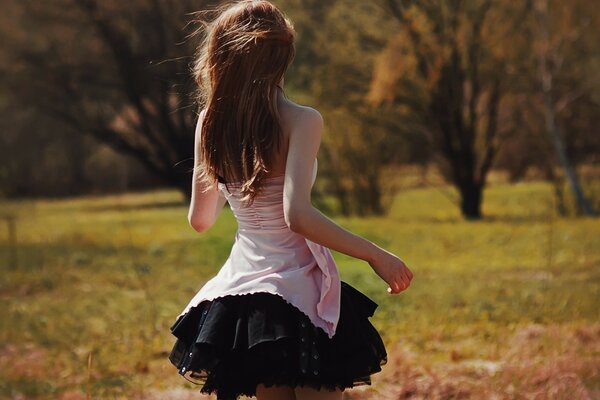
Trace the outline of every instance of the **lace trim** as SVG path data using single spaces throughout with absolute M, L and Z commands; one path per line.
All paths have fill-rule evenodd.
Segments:
M 293 307 L 305 316 L 311 323 L 315 328 L 320 329 L 326 334 L 328 335 L 328 332 L 320 326 L 319 326 L 312 320 L 310 316 L 303 311 L 295 304 L 286 298 L 280 293 L 270 291 L 262 290 L 247 292 L 238 293 L 234 293 L 218 295 L 213 297 L 205 297 L 198 301 L 195 305 L 191 306 L 184 312 L 179 315 L 183 316 L 190 312 L 191 309 L 199 306 L 199 304 L 205 301 L 213 301 L 217 299 L 233 296 L 246 296 L 261 293 L 265 293 L 275 295 L 282 299 L 289 305 Z

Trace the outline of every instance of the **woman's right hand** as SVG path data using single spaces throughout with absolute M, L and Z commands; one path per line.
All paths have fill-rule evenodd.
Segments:
M 369 264 L 373 269 L 389 286 L 387 290 L 391 294 L 397 294 L 405 290 L 409 287 L 410 283 L 413 278 L 413 274 L 403 261 L 392 253 L 380 248 L 378 252 Z

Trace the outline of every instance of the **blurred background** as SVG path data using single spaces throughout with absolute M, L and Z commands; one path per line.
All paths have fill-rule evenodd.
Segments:
M 319 153 L 319 175 L 314 188 L 314 204 L 344 226 L 401 256 L 415 275 L 411 288 L 397 296 L 386 295 L 386 286 L 365 263 L 335 252 L 342 278 L 370 296 L 380 305 L 371 320 L 385 340 L 390 359 L 370 385 L 346 391 L 347 399 L 600 399 L 600 132 L 600 10 L 592 1 L 426 0 L 273 0 L 291 18 L 298 34 L 296 59 L 285 77 L 285 92 L 292 101 L 319 109 L 327 125 Z M 187 224 L 196 113 L 194 84 L 189 68 L 200 39 L 189 35 L 198 28 L 193 12 L 217 6 L 220 1 L 184 0 L 2 0 L 0 30 L 0 399 L 175 399 L 202 398 L 197 387 L 184 380 L 166 358 L 174 341 L 168 329 L 193 294 L 219 270 L 229 253 L 237 226 L 227 206 L 211 231 L 200 235 Z

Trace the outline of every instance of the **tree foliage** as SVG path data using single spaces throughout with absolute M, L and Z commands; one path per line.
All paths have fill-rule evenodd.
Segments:
M 552 79 L 551 108 L 566 154 L 574 168 L 585 163 L 597 163 L 600 146 L 596 132 L 600 94 L 597 69 L 600 64 L 599 11 L 586 1 L 561 2 L 548 0 L 549 16 L 553 22 L 544 51 L 533 0 L 522 2 L 503 0 L 378 0 L 370 3 L 356 0 L 274 0 L 293 20 L 298 34 L 296 58 L 286 77 L 286 90 L 293 101 L 320 109 L 327 124 L 320 156 L 320 173 L 326 190 L 338 200 L 340 211 L 346 214 L 383 214 L 391 195 L 386 172 L 404 163 L 434 164 L 461 195 L 461 209 L 466 218 L 481 218 L 482 193 L 491 167 L 507 168 L 513 180 L 521 179 L 532 165 L 539 167 L 558 187 L 562 178 L 556 171 L 561 162 L 544 125 L 547 108 L 540 86 L 540 53 L 543 49 Z M 190 65 L 199 39 L 188 36 L 196 27 L 191 13 L 218 4 L 219 0 L 136 0 L 121 2 L 114 0 L 6 0 L 0 26 L 1 112 L 8 122 L 2 124 L 4 153 L 24 162 L 0 165 L 0 178 L 37 156 L 10 150 L 32 144 L 62 149 L 75 164 L 81 164 L 96 141 L 134 158 L 162 182 L 190 196 L 191 167 L 196 109 Z M 83 190 L 91 184 L 74 173 L 67 178 Z M 57 160 L 51 169 L 69 168 Z M 82 134 L 94 138 L 94 143 L 81 139 Z
M 35 28 L 34 34 L 11 35 L 7 51 L 11 62 L 4 66 L 15 78 L 7 84 L 17 94 L 20 102 L 60 121 L 78 134 L 89 134 L 118 151 L 135 157 L 151 172 L 168 184 L 179 188 L 188 195 L 191 182 L 190 174 L 175 166 L 183 160 L 189 160 L 193 154 L 193 134 L 196 116 L 194 105 L 194 86 L 188 69 L 195 50 L 195 43 L 187 37 L 194 27 L 188 23 L 192 20 L 191 12 L 209 4 L 189 1 L 162 1 L 154 0 L 130 2 L 87 0 L 55 0 L 49 3 L 26 0 L 16 5 L 22 9 L 22 23 Z
M 499 133 L 503 127 L 499 118 L 502 98 L 508 90 L 506 83 L 510 59 L 509 50 L 518 25 L 524 20 L 528 10 L 525 2 L 517 6 L 493 0 L 440 2 L 436 1 L 408 1 L 388 0 L 387 5 L 391 16 L 399 22 L 399 31 L 389 42 L 378 62 L 369 96 L 370 101 L 375 104 L 388 103 L 408 106 L 420 119 L 422 130 L 431 145 L 442 158 L 442 169 L 461 194 L 461 212 L 467 218 L 480 218 L 482 197 L 485 180 L 500 146 Z

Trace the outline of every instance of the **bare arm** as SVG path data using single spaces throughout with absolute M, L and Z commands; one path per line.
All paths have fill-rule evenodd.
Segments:
M 194 169 L 192 179 L 192 189 L 191 200 L 188 215 L 188 222 L 197 232 L 203 232 L 209 229 L 215 222 L 226 201 L 225 197 L 218 189 L 216 181 L 207 192 L 203 192 L 203 185 L 198 180 L 200 161 L 199 153 L 200 149 L 202 121 L 204 114 L 204 109 L 199 116 L 195 132 Z
M 388 293 L 398 293 L 408 287 L 413 274 L 399 258 L 364 238 L 349 231 L 340 226 L 316 209 L 311 202 L 312 172 L 313 163 L 320 145 L 323 123 L 321 115 L 315 109 L 307 109 L 294 125 L 294 128 L 290 134 L 290 140 L 286 165 L 286 174 L 284 184 L 284 213 L 288 226 L 294 231 L 314 242 L 356 258 L 367 261 L 379 276 L 389 284 Z

